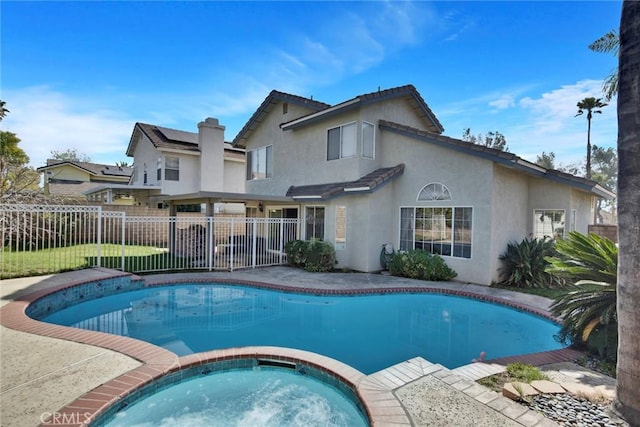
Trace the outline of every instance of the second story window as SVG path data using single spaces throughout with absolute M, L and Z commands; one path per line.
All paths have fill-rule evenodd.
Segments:
M 158 158 L 157 161 L 157 180 L 158 182 L 162 180 L 162 158 Z
M 375 148 L 374 129 L 374 125 L 370 123 L 364 122 L 362 124 L 362 157 L 372 159 L 375 157 Z
M 179 181 L 179 157 L 165 156 L 165 180 L 174 181 Z
M 254 150 L 248 151 L 246 155 L 247 175 L 247 180 L 252 180 L 270 178 L 272 175 L 272 146 L 266 146 Z
M 327 139 L 327 160 L 333 160 L 343 158 L 352 157 L 356 155 L 356 127 L 357 129 L 356 123 L 351 123 L 334 128 L 328 130 Z
M 147 165 L 145 162 L 143 165 L 143 184 L 147 185 L 148 181 Z

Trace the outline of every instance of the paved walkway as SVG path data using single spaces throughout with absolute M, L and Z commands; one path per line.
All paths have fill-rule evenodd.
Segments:
M 148 356 L 160 354 L 166 362 L 175 359 L 173 354 L 146 344 L 135 344 L 135 358 L 101 347 L 17 331 L 3 326 L 11 323 L 6 310 L 2 310 L 0 333 L 1 380 L 0 397 L 0 426 L 24 426 L 37 425 L 87 392 L 124 374 L 145 369 L 149 364 Z M 554 423 L 477 384 L 473 380 L 505 369 L 501 364 L 474 364 L 451 371 L 421 358 L 415 358 L 359 379 L 359 391 L 373 401 L 370 408 L 376 425 L 413 425 L 500 426 L 507 425 L 546 426 Z M 162 274 L 143 276 L 148 283 L 182 280 L 227 280 L 268 283 L 275 286 L 302 289 L 321 289 L 329 291 L 359 293 L 366 290 L 401 289 L 446 290 L 453 293 L 502 302 L 541 314 L 547 313 L 550 301 L 541 297 L 457 282 L 425 282 L 374 274 L 346 273 L 311 274 L 284 266 L 231 272 Z M 110 270 L 90 269 L 56 275 L 0 281 L 0 304 L 4 307 L 12 301 L 12 306 L 28 299 L 27 294 L 62 285 L 111 277 L 121 273 Z M 34 331 L 47 335 L 40 323 Z M 550 361 L 558 361 L 557 354 Z

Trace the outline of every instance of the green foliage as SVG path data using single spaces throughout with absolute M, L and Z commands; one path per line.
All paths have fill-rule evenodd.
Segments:
M 445 281 L 450 280 L 457 276 L 457 273 L 448 267 L 443 258 L 436 254 L 432 254 L 426 251 L 417 249 L 404 252 L 396 252 L 392 254 L 389 264 L 389 272 L 395 276 L 406 277 L 414 279 L 436 281 Z
M 518 362 L 507 365 L 506 371 L 509 377 L 519 382 L 531 383 L 531 381 L 538 380 L 546 380 L 549 378 L 544 374 L 537 368 L 531 365 L 529 365 L 519 362 Z
M 0 131 L 0 199 L 5 199 L 17 193 L 21 193 L 27 190 L 32 191 L 37 191 L 40 177 L 39 173 L 32 168 L 25 165 L 29 162 L 29 157 L 18 145 L 21 141 L 14 133 L 6 131 Z
M 52 158 L 65 161 L 84 162 L 91 162 L 91 158 L 87 155 L 83 153 L 79 153 L 76 148 L 71 148 L 64 151 L 52 150 L 51 153 Z
M 506 139 L 504 135 L 497 131 L 495 132 L 491 131 L 484 135 L 480 133 L 476 135 L 478 136 L 472 134 L 470 128 L 464 129 L 462 139 L 465 141 L 506 152 L 509 150 Z
M 555 254 L 554 241 L 549 239 L 526 238 L 519 243 L 512 242 L 507 245 L 507 251 L 498 257 L 504 264 L 498 270 L 503 280 L 499 283 L 504 286 L 519 287 L 534 287 L 547 288 L 562 284 L 561 280 L 555 278 L 545 270 L 550 265 L 546 258 Z
M 614 243 L 607 239 L 592 233 L 586 235 L 576 232 L 571 232 L 567 238 L 557 242 L 556 247 L 557 255 L 548 259 L 550 265 L 547 270 L 552 275 L 564 278 L 575 285 L 575 289 L 556 299 L 551 308 L 552 313 L 563 318 L 563 327 L 559 336 L 560 340 L 578 343 L 591 339 L 595 340 L 603 338 L 596 335 L 591 338 L 592 333 L 602 326 L 613 325 L 617 323 L 616 305 L 617 301 L 616 291 L 618 250 Z M 605 344 L 602 348 L 606 351 L 606 347 L 610 344 Z
M 301 268 L 311 272 L 325 272 L 332 271 L 336 263 L 335 250 L 331 244 L 317 239 L 312 239 L 307 241 L 297 240 L 288 242 L 285 246 L 285 251 L 287 255 L 287 259 L 290 265 Z

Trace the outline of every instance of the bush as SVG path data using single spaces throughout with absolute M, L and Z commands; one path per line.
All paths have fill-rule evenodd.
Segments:
M 406 277 L 414 279 L 436 281 L 445 281 L 450 280 L 457 276 L 457 273 L 448 267 L 443 258 L 436 254 L 432 254 L 423 250 L 411 250 L 407 252 L 396 252 L 392 254 L 389 263 L 389 272 L 395 276 Z
M 333 270 L 336 263 L 335 251 L 332 245 L 329 243 L 315 239 L 307 241 L 296 240 L 288 242 L 285 246 L 285 251 L 287 254 L 287 259 L 290 265 L 301 268 L 311 272 L 327 272 Z
M 578 344 L 585 343 L 594 348 L 604 357 L 615 357 L 617 333 L 617 314 L 616 310 L 617 300 L 617 271 L 618 249 L 612 241 L 592 233 L 586 235 L 572 231 L 566 239 L 559 240 L 556 247 L 558 253 L 552 258 L 548 258 L 550 265 L 547 270 L 551 274 L 565 278 L 574 285 L 565 295 L 556 298 L 551 308 L 553 315 L 563 318 L 563 326 L 559 335 L 560 341 Z
M 504 264 L 498 271 L 503 279 L 500 283 L 501 285 L 517 287 L 536 287 L 549 288 L 563 283 L 561 279 L 555 277 L 546 271 L 549 264 L 545 257 L 550 257 L 555 255 L 554 241 L 549 239 L 526 238 L 519 243 L 512 242 L 507 245 L 507 251 L 498 257 Z

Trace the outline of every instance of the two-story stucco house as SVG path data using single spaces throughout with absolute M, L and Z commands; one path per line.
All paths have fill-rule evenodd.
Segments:
M 79 198 L 84 200 L 86 192 L 107 185 L 127 185 L 132 174 L 133 168 L 114 165 L 109 165 L 86 162 L 52 159 L 48 159 L 46 166 L 40 167 L 36 170 L 44 175 L 44 190 L 45 194 Z M 111 199 L 114 204 L 132 204 L 132 199 L 125 194 L 119 193 Z
M 515 155 L 444 136 L 442 125 L 415 88 L 409 85 L 362 95 L 333 106 L 309 99 L 276 91 L 270 93 L 233 141 L 233 146 L 246 149 L 246 193 L 253 195 L 264 195 L 264 216 L 303 218 L 302 238 L 318 237 L 335 245 L 339 266 L 366 272 L 381 270 L 380 255 L 382 246 L 389 243 L 399 250 L 419 248 L 440 254 L 457 273 L 459 280 L 487 284 L 498 279 L 499 256 L 510 241 L 519 241 L 528 236 L 566 235 L 571 230 L 586 232 L 593 214 L 594 197 L 612 198 L 614 194 L 592 181 L 540 167 Z
M 245 150 L 224 142 L 224 127 L 219 124 L 217 119 L 209 118 L 198 124 L 198 133 L 177 130 L 143 123 L 135 124 L 126 154 L 134 159 L 131 179 L 126 186 L 113 186 L 105 185 L 86 193 L 90 199 L 111 200 L 111 194 L 125 190 L 134 195 L 137 205 L 145 205 L 151 207 L 161 206 L 163 197 L 201 192 L 213 192 L 244 193 L 245 159 Z

